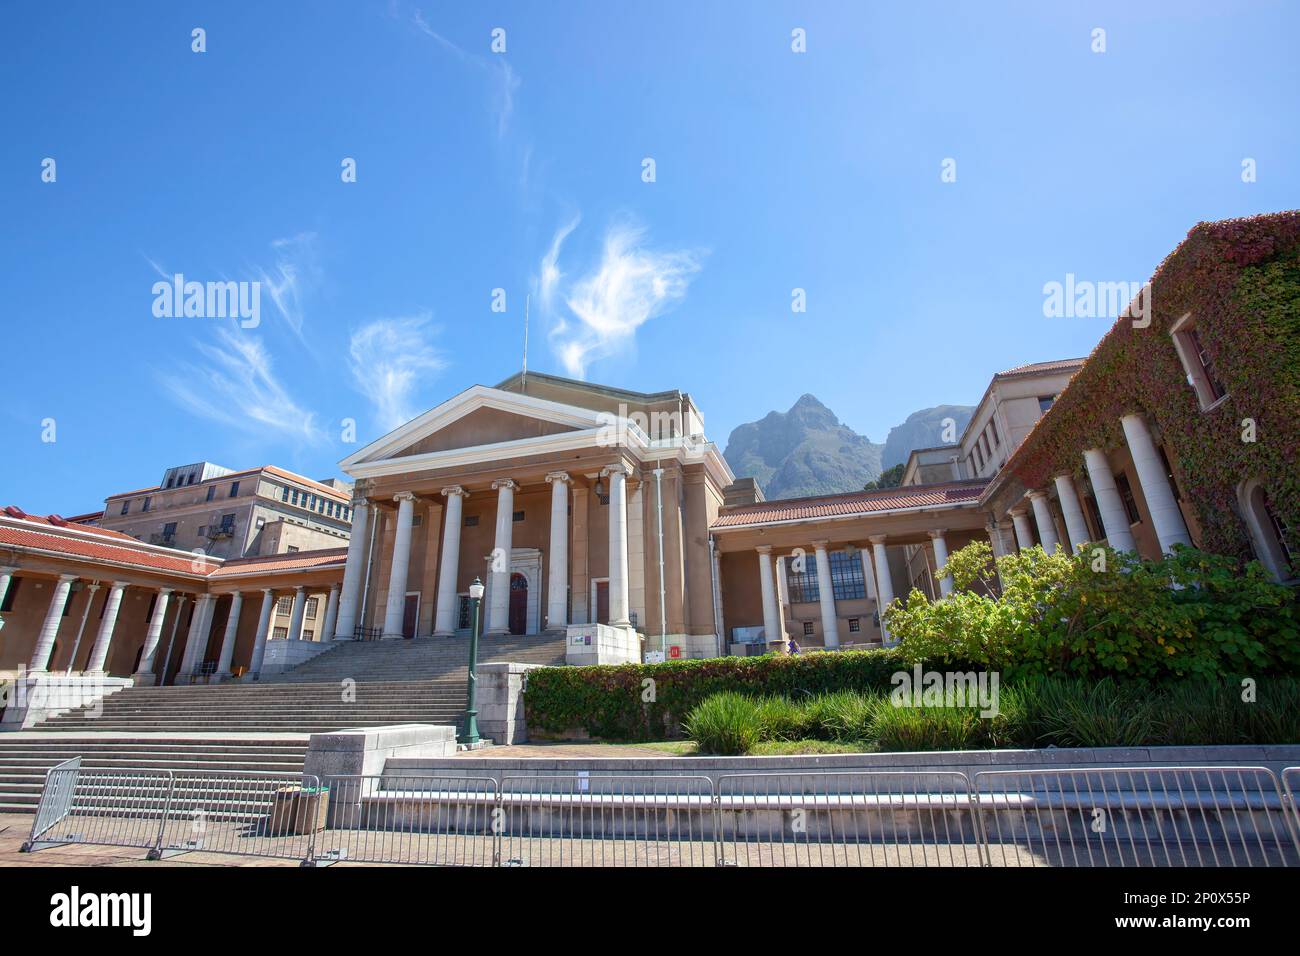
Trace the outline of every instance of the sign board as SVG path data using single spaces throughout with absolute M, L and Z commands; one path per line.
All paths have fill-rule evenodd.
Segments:
M 680 646 L 674 646 L 669 647 L 669 656 L 673 659 L 679 659 L 681 656 L 681 650 Z
M 660 663 L 664 662 L 665 658 L 662 651 L 646 651 L 644 654 L 644 663 Z

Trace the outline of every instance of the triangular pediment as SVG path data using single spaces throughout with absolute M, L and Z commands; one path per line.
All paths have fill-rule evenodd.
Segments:
M 474 386 L 373 442 L 340 463 L 344 470 L 388 461 L 437 457 L 486 447 L 526 444 L 569 433 L 590 432 L 608 424 L 608 415 L 593 410 L 481 386 Z
M 422 437 L 387 456 L 395 458 L 540 437 L 578 430 L 574 425 L 556 422 L 494 408 L 480 407 L 438 430 Z

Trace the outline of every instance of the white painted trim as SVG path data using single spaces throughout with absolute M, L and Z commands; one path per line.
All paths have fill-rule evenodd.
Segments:
M 928 505 L 908 508 L 881 510 L 851 514 L 757 522 L 710 528 L 710 533 L 717 535 L 736 531 L 762 528 L 838 522 L 904 514 L 933 512 L 938 513 L 965 510 L 981 511 L 978 500 L 973 500 L 969 502 L 944 506 Z M 780 504 L 779 499 L 771 504 Z
M 503 391 L 479 385 L 475 385 L 383 436 L 340 462 L 340 467 L 346 472 L 359 465 L 376 462 L 477 410 L 485 407 L 581 428 L 591 428 L 601 423 L 600 412 Z
M 415 629 L 412 638 L 420 637 L 419 632 L 420 614 L 422 602 L 422 592 L 417 590 L 408 590 L 404 593 L 403 614 L 403 618 L 405 618 L 405 599 L 415 595 L 417 599 L 415 617 Z

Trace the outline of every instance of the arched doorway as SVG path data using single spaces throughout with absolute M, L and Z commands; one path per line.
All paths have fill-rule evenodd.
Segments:
M 511 574 L 509 609 L 509 632 L 514 635 L 522 635 L 527 633 L 528 590 L 528 581 L 524 574 L 518 573 Z
M 1248 479 L 1238 489 L 1239 503 L 1257 556 L 1278 581 L 1288 580 L 1296 573 L 1295 561 L 1290 549 L 1288 529 L 1284 525 L 1262 483 L 1257 479 Z

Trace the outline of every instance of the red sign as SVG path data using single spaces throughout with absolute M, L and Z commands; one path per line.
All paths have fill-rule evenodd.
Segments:
M 671 646 L 669 650 L 669 654 L 670 658 L 675 659 L 680 658 L 681 650 L 680 646 Z

